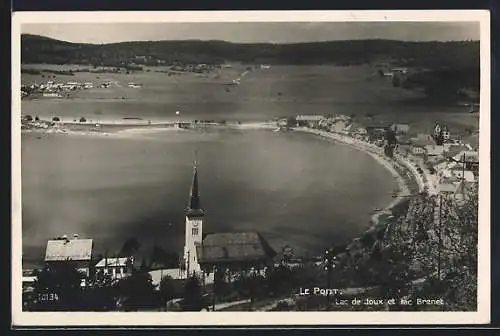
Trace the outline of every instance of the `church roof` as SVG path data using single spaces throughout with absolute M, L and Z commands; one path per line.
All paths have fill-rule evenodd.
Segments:
M 219 233 L 207 234 L 201 244 L 197 246 L 198 259 L 200 264 L 221 263 L 229 262 L 252 261 L 264 260 L 273 258 L 276 254 L 259 232 L 240 232 L 238 233 Z
M 202 216 L 205 214 L 204 213 L 201 206 L 201 201 L 199 193 L 198 175 L 196 163 L 195 163 L 192 183 L 190 193 L 189 201 L 186 213 L 189 216 Z

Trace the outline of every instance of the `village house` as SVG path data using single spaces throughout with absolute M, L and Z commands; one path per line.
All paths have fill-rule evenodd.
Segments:
M 395 67 L 391 69 L 392 72 L 396 74 L 403 74 L 403 75 L 408 73 L 408 69 L 407 68 L 399 67 Z
M 468 150 L 468 147 L 464 145 L 460 145 L 452 144 L 451 145 L 445 146 L 445 151 L 444 156 L 449 159 L 451 158 L 452 159 L 456 157 L 457 155 L 462 153 L 463 152 Z
M 408 134 L 410 127 L 409 125 L 405 124 L 399 124 L 393 123 L 393 124 L 389 126 L 389 129 L 395 133 L 396 135 L 407 134 Z
M 454 166 L 456 167 L 450 168 L 450 167 L 443 169 L 439 170 L 437 174 L 439 181 L 459 182 L 463 180 L 464 181 L 471 183 L 475 182 L 475 177 L 473 172 L 471 171 L 459 169 L 459 167 Z
M 347 133 L 346 130 L 346 126 L 347 128 L 348 124 L 346 121 L 340 120 L 336 120 L 330 127 L 330 131 L 336 133 Z
M 59 98 L 63 97 L 58 93 L 54 92 L 45 92 L 41 95 L 44 97 L 51 98 Z
M 478 170 L 479 166 L 479 152 L 477 151 L 461 151 L 460 153 L 456 154 L 453 158 L 454 161 L 464 163 L 465 160 L 465 165 L 466 169 L 473 170 Z
M 459 169 L 456 168 L 451 171 L 452 173 L 457 179 L 462 180 L 469 183 L 473 183 L 476 181 L 474 173 L 472 171 Z
M 432 146 L 436 145 L 435 141 L 432 138 L 432 137 L 426 134 L 420 134 L 415 138 L 410 139 L 409 144 L 410 142 L 410 152 L 414 155 L 422 155 L 426 154 L 426 146 Z
M 48 241 L 46 249 L 45 260 L 48 267 L 69 263 L 75 267 L 79 271 L 83 273 L 87 278 L 90 274 L 90 266 L 92 255 L 93 243 L 93 239 L 79 239 L 78 235 L 74 235 L 71 239 L 65 235 Z M 82 285 L 85 286 L 85 280 L 83 280 Z
M 132 271 L 133 262 L 133 258 L 121 257 L 117 257 L 109 258 L 105 257 L 96 264 L 95 267 L 96 274 L 102 271 L 102 274 L 109 275 L 113 280 L 117 279 L 121 279 L 130 275 Z
M 459 181 L 458 182 L 450 179 L 444 179 L 440 184 L 438 189 L 441 195 L 446 196 L 444 197 L 452 198 L 458 201 L 463 201 L 467 199 L 468 195 L 475 186 L 475 182 Z
M 366 129 L 361 123 L 356 122 L 352 122 L 346 127 L 346 131 L 353 137 L 361 139 L 365 137 L 368 133 Z
M 444 169 L 445 169 L 449 168 L 450 164 L 450 162 L 445 158 L 440 158 L 442 159 L 430 163 L 430 165 L 433 171 L 438 172 Z
M 26 292 L 32 292 L 34 288 L 34 285 L 37 279 L 37 276 L 33 274 L 33 270 L 23 270 L 22 279 L 22 287 L 23 293 Z
M 187 275 L 186 270 L 179 268 L 171 269 L 163 268 L 152 270 L 148 272 L 151 276 L 152 280 L 152 284 L 155 286 L 160 286 L 162 278 L 168 277 L 174 280 L 187 280 Z M 203 279 L 205 285 L 213 283 L 213 274 L 205 275 Z
M 437 189 L 439 193 L 445 196 L 448 196 L 453 195 L 457 192 L 458 186 L 458 185 L 455 180 L 449 179 L 440 179 L 439 182 Z
M 411 154 L 411 146 L 407 144 L 397 144 L 395 148 L 395 153 L 403 156 L 407 156 L 410 152 Z
M 386 136 L 386 130 L 384 127 L 376 126 L 367 126 L 366 128 L 369 140 L 369 141 L 373 142 L 381 140 L 385 140 Z
M 341 114 L 340 115 L 336 115 L 333 119 L 335 120 L 333 121 L 343 120 L 341 121 L 346 121 L 346 122 L 351 120 L 351 117 Z
M 426 153 L 425 148 L 426 147 L 417 144 L 413 144 L 410 148 L 411 154 L 416 155 L 424 155 Z
M 277 126 L 280 127 L 287 127 L 288 125 L 288 119 L 284 118 L 282 118 L 277 121 Z
M 319 125 L 319 122 L 326 118 L 322 115 L 297 115 L 296 120 L 299 126 L 305 126 L 314 127 Z
M 443 156 L 444 152 L 444 146 L 440 145 L 430 144 L 429 145 L 425 145 L 425 153 L 428 158 L 431 157 L 435 156 L 439 157 Z

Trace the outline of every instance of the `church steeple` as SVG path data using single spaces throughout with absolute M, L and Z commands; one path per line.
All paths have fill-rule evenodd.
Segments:
M 201 206 L 201 202 L 199 192 L 198 176 L 197 165 L 197 161 L 195 156 L 194 169 L 192 183 L 190 192 L 189 203 L 187 208 L 186 215 L 192 217 L 203 216 L 204 214 Z

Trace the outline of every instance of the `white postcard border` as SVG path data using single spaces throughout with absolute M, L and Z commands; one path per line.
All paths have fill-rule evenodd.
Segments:
M 21 132 L 20 117 L 21 99 L 19 90 L 12 90 L 12 247 L 12 324 L 19 327 L 26 326 L 174 326 L 302 325 L 341 325 L 356 324 L 371 325 L 394 324 L 406 325 L 419 324 L 481 324 L 490 322 L 490 93 L 490 16 L 487 10 L 433 10 L 429 11 L 224 11 L 134 12 L 14 12 L 12 19 L 12 88 L 20 87 L 20 45 L 21 25 L 31 23 L 110 23 L 208 22 L 381 22 L 419 21 L 424 22 L 447 22 L 472 21 L 480 23 L 481 74 L 480 101 L 480 165 L 479 194 L 478 311 L 474 312 L 232 312 L 184 313 L 170 312 L 127 313 L 109 312 L 104 313 L 70 312 L 59 313 L 47 312 L 22 312 L 21 258 L 22 254 L 21 171 Z

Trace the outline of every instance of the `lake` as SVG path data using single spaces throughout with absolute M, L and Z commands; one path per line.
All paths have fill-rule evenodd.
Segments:
M 343 243 L 357 235 L 368 226 L 373 209 L 385 207 L 392 199 L 391 195 L 396 185 L 389 173 L 369 156 L 346 146 L 308 134 L 262 130 L 165 130 L 141 135 L 137 134 L 125 138 L 48 134 L 42 135 L 22 134 L 23 247 L 24 259 L 28 261 L 42 256 L 47 239 L 64 234 L 95 238 L 95 252 L 118 251 L 126 238 L 135 237 L 145 246 L 156 243 L 171 251 L 182 252 L 184 229 L 184 209 L 187 204 L 193 169 L 193 152 L 197 151 L 202 204 L 207 213 L 204 232 L 241 231 L 256 230 L 261 232 L 278 251 L 284 243 L 293 246 L 298 254 L 317 253 L 327 246 Z

